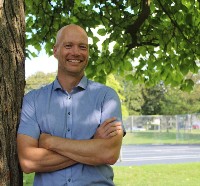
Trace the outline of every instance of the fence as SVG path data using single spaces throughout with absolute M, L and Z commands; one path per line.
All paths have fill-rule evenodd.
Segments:
M 142 133 L 149 132 L 157 134 L 166 132 L 167 133 L 174 133 L 175 138 L 176 142 L 184 141 L 189 143 L 193 143 L 194 141 L 198 139 L 200 143 L 200 113 L 194 113 L 196 114 L 176 115 L 150 115 L 134 116 L 130 116 L 124 119 L 123 121 L 126 131 L 132 133 L 140 132 Z

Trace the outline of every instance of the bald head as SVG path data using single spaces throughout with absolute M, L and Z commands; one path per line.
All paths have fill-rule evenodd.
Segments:
M 69 24 L 71 25 L 67 25 L 61 28 L 58 32 L 56 38 L 56 44 L 54 45 L 58 45 L 62 40 L 63 36 L 65 33 L 69 33 L 72 32 L 70 33 L 75 33 L 75 32 L 80 34 L 82 37 L 86 38 L 87 42 L 88 45 L 88 37 L 86 32 L 83 28 L 79 26 L 74 24 Z

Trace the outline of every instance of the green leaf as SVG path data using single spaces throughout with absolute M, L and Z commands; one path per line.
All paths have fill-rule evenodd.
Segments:
M 195 61 L 192 61 L 190 66 L 191 66 L 190 70 L 192 71 L 190 72 L 197 73 L 198 73 L 199 69 L 199 68 L 196 63 Z
M 102 28 L 103 29 L 99 29 L 97 33 L 101 36 L 105 36 L 107 32 L 106 31 L 106 30 Z
M 128 81 L 130 81 L 134 79 L 134 76 L 131 74 L 129 74 L 125 76 L 125 79 Z
M 124 70 L 131 71 L 133 70 L 132 64 L 128 61 L 125 61 L 124 64 Z
M 99 39 L 100 38 L 96 37 L 91 38 L 93 39 L 93 43 L 95 44 L 100 41 L 99 40 Z
M 193 90 L 194 85 L 194 81 L 190 79 L 186 79 L 183 84 L 182 84 L 180 89 L 184 91 L 185 91 L 189 92 Z
M 181 72 L 184 76 L 188 74 L 189 71 L 188 64 L 186 64 L 184 63 L 180 65 L 180 70 Z
M 192 16 L 193 18 L 192 14 L 187 14 L 185 20 L 186 18 L 185 22 L 186 20 L 186 24 L 191 25 L 192 25 Z

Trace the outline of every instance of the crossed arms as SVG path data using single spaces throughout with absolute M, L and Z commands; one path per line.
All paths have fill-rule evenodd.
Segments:
M 83 140 L 75 140 L 53 136 L 44 133 L 40 135 L 40 139 L 38 140 L 26 135 L 18 134 L 17 139 L 18 153 L 20 164 L 22 169 L 24 173 L 39 172 L 49 172 L 54 171 L 68 167 L 77 163 L 81 163 L 90 165 L 113 164 L 116 162 L 119 156 L 122 140 L 123 134 L 123 130 L 120 122 L 114 121 L 117 119 L 115 118 L 108 119 L 97 129 L 93 139 Z

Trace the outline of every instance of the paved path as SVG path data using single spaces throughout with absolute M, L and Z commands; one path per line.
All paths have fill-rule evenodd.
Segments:
M 196 162 L 200 162 L 200 145 L 124 145 L 122 146 L 121 155 L 121 161 L 119 161 L 114 165 L 122 166 L 120 165 L 127 166 L 137 165 L 158 164 L 168 164 L 179 163 Z

